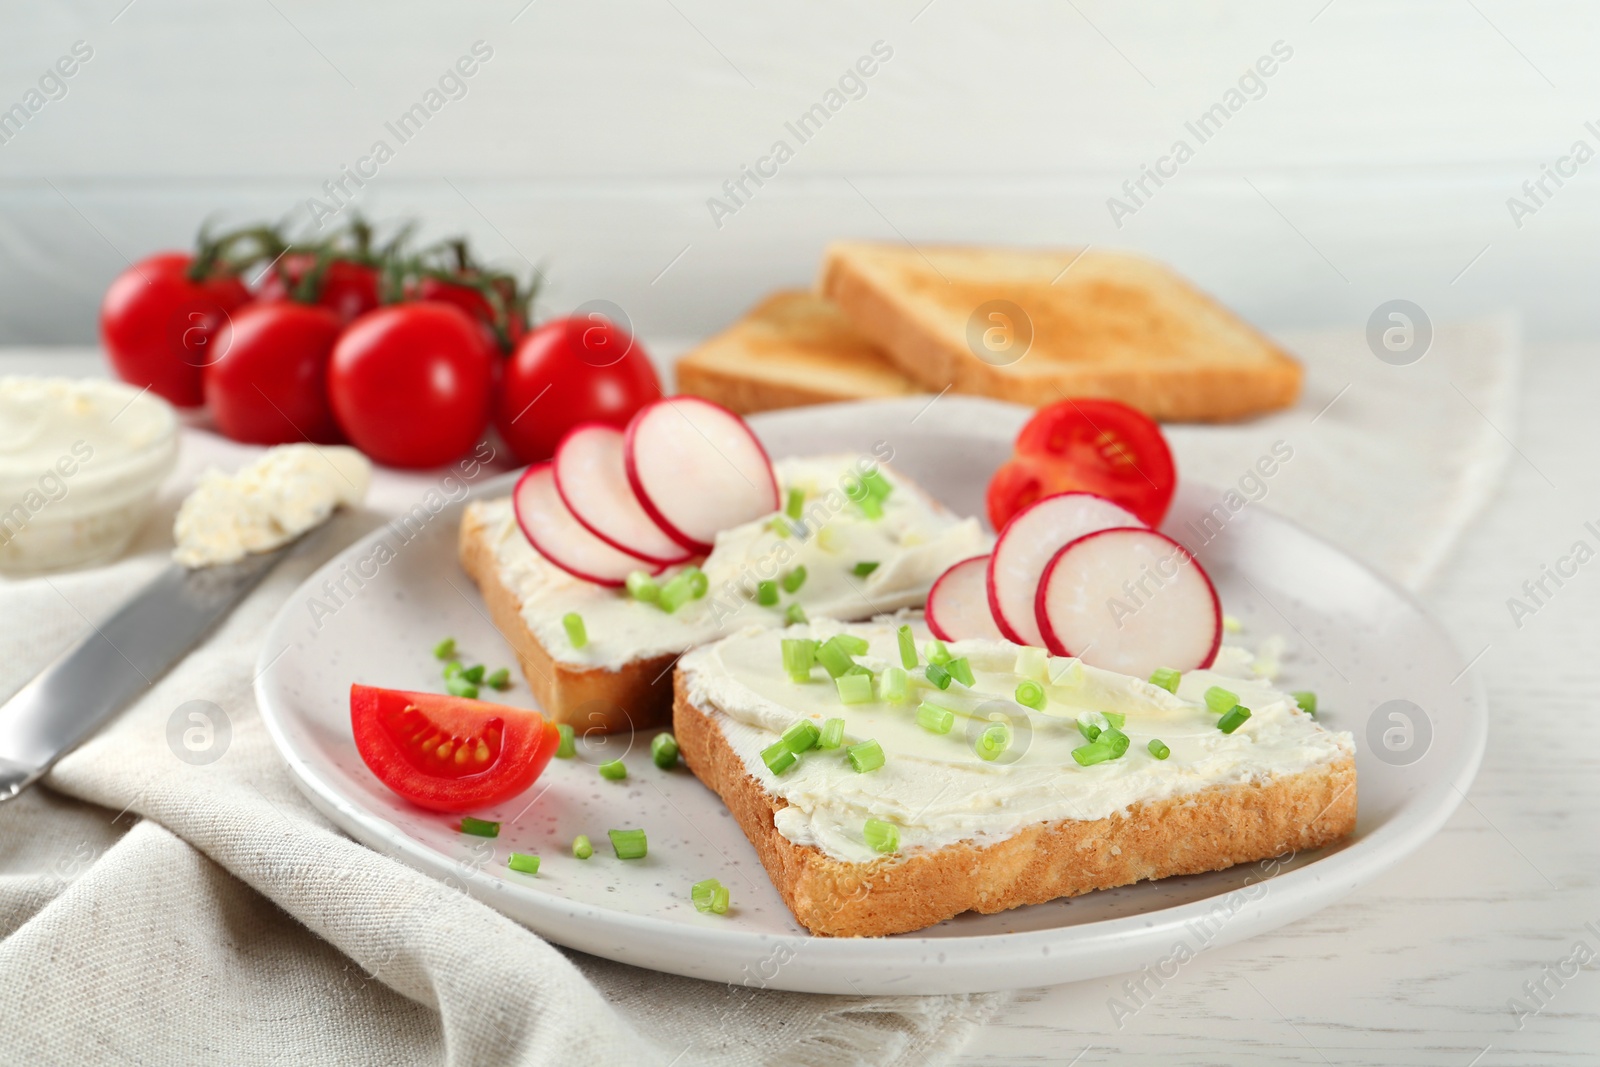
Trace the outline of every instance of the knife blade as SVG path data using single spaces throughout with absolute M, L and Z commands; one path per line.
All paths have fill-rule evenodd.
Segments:
M 0 708 L 0 802 L 11 799 L 42 777 L 54 762 L 98 729 L 105 721 L 150 688 L 175 663 L 240 602 L 294 546 L 293 542 L 269 552 L 251 555 L 233 563 L 192 569 L 174 562 L 71 646 Z

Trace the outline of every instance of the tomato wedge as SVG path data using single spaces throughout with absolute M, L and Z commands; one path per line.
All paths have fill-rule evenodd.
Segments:
M 351 717 L 357 749 L 370 769 L 391 790 L 421 807 L 444 812 L 462 812 L 490 807 L 524 792 L 545 769 L 561 740 L 554 724 L 535 711 L 440 694 L 386 689 L 354 684 L 350 696 Z
M 1019 433 L 1011 459 L 999 468 L 989 484 L 986 501 L 991 522 L 998 531 L 1018 511 L 1042 497 L 1069 491 L 1086 491 L 1101 495 L 1128 509 L 1153 528 L 1158 526 L 1170 505 L 1177 481 L 1172 455 L 1158 425 L 1142 413 L 1117 401 L 1074 397 L 1039 409 Z

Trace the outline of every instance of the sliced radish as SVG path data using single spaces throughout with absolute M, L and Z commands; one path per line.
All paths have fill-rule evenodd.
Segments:
M 639 410 L 627 428 L 624 454 L 628 479 L 640 504 L 649 517 L 677 543 L 695 552 L 709 551 L 717 533 L 776 511 L 780 502 L 775 474 L 765 450 L 739 416 L 718 405 L 698 398 L 681 396 L 661 399 Z
M 971 639 L 1004 639 L 990 611 L 987 593 L 988 556 L 978 556 L 959 562 L 948 568 L 932 586 L 926 603 L 925 616 L 928 627 L 935 637 L 947 641 Z
M 1053 654 L 1077 656 L 1089 664 L 1143 679 L 1159 668 L 1191 670 L 1210 666 L 1216 655 L 1222 632 L 1220 604 L 1208 574 L 1181 544 L 1155 531 L 1142 528 L 1105 530 L 1082 536 L 1058 550 L 1047 566 L 1037 591 L 1036 614 L 1047 647 Z
M 578 578 L 606 586 L 620 586 L 633 570 L 658 573 L 662 568 L 620 551 L 596 537 L 581 525 L 566 507 L 556 489 L 551 461 L 530 466 L 520 478 L 513 492 L 513 508 L 520 528 L 536 550 L 552 563 Z
M 553 463 L 553 477 L 563 503 L 578 522 L 602 541 L 623 552 L 656 564 L 674 564 L 690 558 L 693 553 L 669 537 L 645 512 L 628 481 L 624 459 L 624 435 L 621 430 L 598 423 L 587 423 L 571 429 L 558 444 Z
M 1017 513 L 1002 530 L 990 558 L 988 574 L 988 594 L 992 616 L 1003 636 L 1016 643 L 1040 647 L 1045 642 L 1035 617 L 1034 603 L 1041 577 L 1052 557 L 1063 545 L 1093 531 L 1122 527 L 1144 527 L 1143 523 L 1129 511 L 1101 496 L 1084 492 L 1068 492 L 1046 497 Z

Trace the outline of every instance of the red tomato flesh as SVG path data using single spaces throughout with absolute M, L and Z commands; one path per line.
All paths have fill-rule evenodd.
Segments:
M 444 812 L 465 812 L 491 807 L 524 792 L 543 772 L 561 740 L 555 725 L 535 711 L 434 693 L 394 690 L 356 684 L 351 686 L 351 718 L 357 748 L 369 768 L 392 791 L 421 807 Z

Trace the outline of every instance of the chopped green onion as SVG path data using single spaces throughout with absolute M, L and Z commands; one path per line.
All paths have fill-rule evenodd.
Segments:
M 540 860 L 538 856 L 512 852 L 508 860 L 508 866 L 511 870 L 528 874 L 537 874 L 540 864 Z
M 569 724 L 562 723 L 557 725 L 559 741 L 554 757 L 563 759 L 572 758 L 575 754 L 575 732 L 573 727 Z
M 629 595 L 635 600 L 648 603 L 658 602 L 662 588 L 651 575 L 641 570 L 636 570 L 629 573 L 625 581 L 625 588 Z
M 873 683 L 870 673 L 861 674 L 850 672 L 836 679 L 836 685 L 841 702 L 847 705 L 867 703 L 873 701 Z
M 562 623 L 569 641 L 574 649 L 582 649 L 588 642 L 585 624 L 581 615 L 575 612 L 570 612 L 563 616 Z
M 1147 743 L 1147 749 L 1154 758 L 1158 760 L 1166 760 L 1170 754 L 1170 748 L 1158 739 L 1153 739 Z
M 1024 680 L 1017 685 L 1014 695 L 1017 703 L 1035 710 L 1040 710 L 1045 706 L 1047 698 L 1043 687 L 1036 682 L 1029 680 Z
M 1223 628 L 1226 632 L 1233 633 L 1239 632 L 1243 629 L 1241 621 L 1237 618 L 1233 616 L 1225 614 L 1222 619 Z
M 1220 718 L 1217 724 L 1219 730 L 1226 734 L 1230 734 L 1252 716 L 1249 709 L 1241 705 L 1236 705 Z
M 778 583 L 773 580 L 758 581 L 756 601 L 759 605 L 769 607 L 777 605 L 779 601 Z
M 816 655 L 817 661 L 822 664 L 830 676 L 836 679 L 844 675 L 854 664 L 854 660 L 835 636 L 822 643 L 817 650 Z
M 865 517 L 870 520 L 876 521 L 882 518 L 883 512 L 881 499 L 867 494 L 864 499 L 856 501 L 857 505 Z
M 697 911 L 703 913 L 726 914 L 730 898 L 729 890 L 718 879 L 712 878 L 695 883 L 691 889 L 691 900 Z
M 660 587 L 657 599 L 659 606 L 668 613 L 673 613 L 679 608 L 694 598 L 694 583 L 688 572 L 680 572 Z
M 592 843 L 586 835 L 577 835 L 573 841 L 572 850 L 573 857 L 583 860 L 590 858 L 593 853 Z
M 846 672 L 846 676 L 855 675 L 865 676 L 869 678 L 873 677 L 873 672 L 868 668 L 860 664 L 853 664 Z
M 485 679 L 486 684 L 498 690 L 504 690 L 510 688 L 510 674 L 508 668 L 499 668 Z
M 433 654 L 438 660 L 450 660 L 456 657 L 456 640 L 452 637 L 446 637 L 434 647 Z
M 1317 713 L 1317 697 L 1315 691 L 1295 691 L 1290 694 L 1300 709 L 1315 719 Z
M 954 678 L 965 686 L 970 687 L 976 683 L 969 661 L 966 657 L 959 657 L 950 660 L 945 666 L 946 671 Z
M 953 727 L 955 715 L 952 711 L 924 701 L 919 705 L 917 713 L 917 722 L 920 727 L 937 734 L 948 734 Z
M 761 751 L 760 755 L 767 768 L 775 775 L 781 775 L 796 763 L 798 758 L 783 741 L 779 740 Z
M 702 599 L 709 591 L 709 578 L 698 566 L 690 566 L 684 572 L 688 577 L 692 599 Z
M 1103 715 L 1107 722 L 1113 727 L 1120 729 L 1126 724 L 1126 716 L 1124 713 L 1110 712 L 1104 712 Z
M 478 687 L 460 677 L 452 677 L 446 680 L 445 687 L 450 695 L 472 699 L 476 699 L 478 695 Z
M 862 561 L 856 563 L 852 568 L 852 574 L 857 577 L 867 577 L 880 566 L 877 561 Z
M 809 620 L 801 604 L 797 602 L 791 602 L 785 609 L 784 614 L 785 623 L 789 625 L 804 624 Z
M 853 769 L 859 773 L 866 773 L 882 767 L 885 761 L 883 750 L 874 738 L 846 748 L 846 755 Z
M 627 767 L 621 759 L 602 762 L 598 767 L 600 776 L 608 780 L 617 781 L 625 779 L 627 775 Z
M 817 531 L 816 542 L 819 548 L 831 554 L 836 554 L 844 547 L 840 536 L 833 526 L 829 525 L 823 527 Z
M 796 567 L 783 576 L 781 583 L 783 590 L 791 594 L 796 593 L 803 585 L 807 577 L 807 571 L 804 564 Z
M 1110 745 L 1093 742 L 1072 750 L 1072 756 L 1079 765 L 1086 767 L 1116 758 Z
M 1212 686 L 1205 691 L 1204 700 L 1208 708 L 1214 713 L 1220 715 L 1227 712 L 1240 703 L 1237 694 L 1218 686 Z
M 943 667 L 931 662 L 924 669 L 925 678 L 940 690 L 947 690 L 952 680 L 950 672 Z
M 861 475 L 861 482 L 866 488 L 869 495 L 881 501 L 888 498 L 893 490 L 893 485 L 876 469 L 872 469 Z
M 459 677 L 474 685 L 478 685 L 482 683 L 486 669 L 484 665 L 480 664 L 469 668 L 465 668 L 460 672 Z
M 802 518 L 806 494 L 803 488 L 793 487 L 788 490 L 786 502 L 785 513 L 789 518 L 797 520 Z
M 442 670 L 442 677 L 447 680 L 458 678 L 464 669 L 462 663 L 457 659 L 452 659 L 445 664 Z
M 1051 684 L 1063 687 L 1080 687 L 1085 679 L 1085 671 L 1080 660 L 1072 657 L 1051 657 L 1048 662 L 1048 668 Z
M 879 695 L 882 700 L 892 704 L 904 704 L 910 697 L 910 677 L 907 671 L 901 667 L 890 666 L 884 670 L 880 680 Z
M 1122 757 L 1128 750 L 1131 744 L 1131 740 L 1128 736 L 1115 726 L 1110 726 L 1101 735 L 1099 743 L 1107 745 L 1111 750 L 1113 759 Z
M 1010 746 L 1012 738 L 1010 729 L 1006 724 L 997 722 L 990 725 L 979 735 L 975 745 L 976 751 L 980 758 L 986 761 L 993 761 Z
M 1168 668 L 1158 668 L 1150 675 L 1149 683 L 1175 694 L 1181 678 L 1181 672 Z
M 794 682 L 799 683 L 809 682 L 816 659 L 817 643 L 809 639 L 799 638 L 786 638 L 781 640 L 783 664 L 785 671 Z
M 651 746 L 652 760 L 659 769 L 670 769 L 676 766 L 679 755 L 679 747 L 674 736 L 669 732 L 662 732 L 652 739 Z
M 864 823 L 864 838 L 869 847 L 880 853 L 893 853 L 899 849 L 899 830 L 894 824 L 881 820 L 869 818 Z
M 1079 731 L 1086 740 L 1090 742 L 1094 742 L 1098 740 L 1102 732 L 1101 728 L 1090 721 L 1086 718 L 1081 717 L 1077 720 L 1076 724 Z
M 939 640 L 932 640 L 924 645 L 924 653 L 929 662 L 943 666 L 949 662 L 952 657 L 944 643 Z
M 1048 681 L 1048 655 L 1044 649 L 1030 646 L 1019 648 L 1014 669 L 1017 674 L 1038 683 L 1042 683 Z
M 914 669 L 919 664 L 912 630 L 909 625 L 900 625 L 897 632 L 898 643 L 902 666 L 908 670 Z
M 817 744 L 817 748 L 830 750 L 840 748 L 843 738 L 845 723 L 843 718 L 834 717 L 824 721 Z
M 483 820 L 468 816 L 460 818 L 459 831 L 464 834 L 488 838 L 494 838 L 498 837 L 500 826 L 499 822 Z
M 608 834 L 617 858 L 627 860 L 644 858 L 647 854 L 647 841 L 645 829 L 632 829 L 630 830 L 608 830 Z
M 783 516 L 774 516 L 768 521 L 767 528 L 781 539 L 786 539 L 790 536 L 791 530 L 789 522 Z
M 801 719 L 792 724 L 780 737 L 780 741 L 792 752 L 798 755 L 813 748 L 820 737 L 820 729 L 811 719 Z
M 867 653 L 870 647 L 869 642 L 864 638 L 852 634 L 842 633 L 835 636 L 832 640 L 836 641 L 844 650 L 852 655 L 859 655 Z

